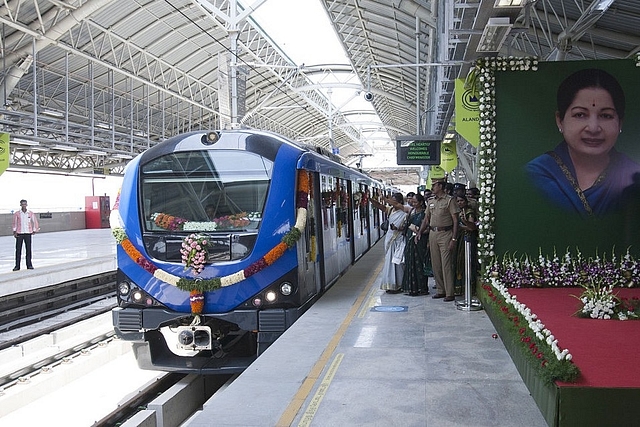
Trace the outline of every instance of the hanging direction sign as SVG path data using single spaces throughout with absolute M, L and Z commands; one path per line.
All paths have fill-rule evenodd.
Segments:
M 441 143 L 441 137 L 430 135 L 411 135 L 407 136 L 399 136 L 396 138 L 397 148 L 397 165 L 439 165 L 441 153 L 440 147 Z

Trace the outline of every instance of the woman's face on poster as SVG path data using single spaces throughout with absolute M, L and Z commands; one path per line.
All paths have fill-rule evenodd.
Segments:
M 560 113 L 556 113 L 556 122 L 559 129 L 562 133 L 572 155 L 589 156 L 599 156 L 606 155 L 615 144 L 622 125 L 609 92 L 604 89 L 596 87 L 580 89 L 562 118 Z

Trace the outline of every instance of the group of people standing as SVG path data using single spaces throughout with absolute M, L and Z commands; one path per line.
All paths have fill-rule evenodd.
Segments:
M 411 296 L 425 295 L 429 294 L 428 277 L 434 275 L 436 292 L 431 298 L 447 301 L 455 301 L 455 295 L 462 293 L 460 283 L 464 281 L 465 249 L 465 240 L 471 242 L 474 248 L 476 244 L 477 223 L 476 202 L 465 194 L 464 186 L 454 187 L 442 180 L 433 180 L 432 189 L 423 195 L 411 192 L 407 194 L 406 201 L 401 193 L 395 193 L 382 203 L 372 199 L 371 202 L 374 206 L 387 212 L 389 225 L 384 244 L 385 253 L 381 287 L 388 293 L 404 293 Z

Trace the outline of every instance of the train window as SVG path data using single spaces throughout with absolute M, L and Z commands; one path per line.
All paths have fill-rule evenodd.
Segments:
M 234 150 L 204 150 L 171 153 L 155 159 L 141 167 L 141 190 L 146 230 L 153 231 L 213 232 L 218 231 L 248 231 L 255 230 L 259 227 L 270 181 L 273 167 L 272 161 L 254 153 Z

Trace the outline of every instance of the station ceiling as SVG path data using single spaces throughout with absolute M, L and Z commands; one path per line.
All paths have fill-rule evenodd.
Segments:
M 444 0 L 434 1 L 400 0 L 319 0 L 348 56 L 349 64 L 305 66 L 293 62 L 251 18 L 251 10 L 259 8 L 266 0 L 252 1 L 246 11 L 233 0 L 11 0 L 0 7 L 2 45 L 0 126 L 11 135 L 11 167 L 16 168 L 37 168 L 71 172 L 121 173 L 127 160 L 171 135 L 191 130 L 244 126 L 273 131 L 305 143 L 339 152 L 347 164 L 383 151 L 395 159 L 394 139 L 400 135 L 429 134 L 444 138 L 454 121 L 454 80 L 464 77 L 479 56 L 535 56 L 544 61 L 628 58 L 640 49 L 640 2 L 633 0 L 524 0 L 520 6 L 504 8 L 497 5 L 518 0 Z M 341 87 L 350 86 L 363 95 L 369 93 L 376 120 L 355 122 L 353 112 L 341 109 L 327 97 L 328 82 Z M 477 52 L 483 32 L 497 18 L 507 19 L 510 31 L 497 52 Z M 475 149 L 454 133 L 461 159 L 459 175 L 474 181 Z M 417 183 L 416 169 L 393 167 L 367 171 L 397 177 L 396 184 Z M 372 140 L 371 134 L 383 132 L 388 143 Z

